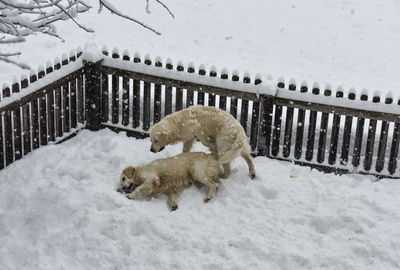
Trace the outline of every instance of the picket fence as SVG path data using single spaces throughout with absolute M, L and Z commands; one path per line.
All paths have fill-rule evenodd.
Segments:
M 10 86 L 5 85 L 0 94 L 0 170 L 36 149 L 51 143 L 59 143 L 73 136 L 84 127 L 95 131 L 106 127 L 116 132 L 125 131 L 128 135 L 142 138 L 148 136 L 148 129 L 167 115 L 196 104 L 217 107 L 230 113 L 241 123 L 247 135 L 254 155 L 290 161 L 328 172 L 344 173 L 353 172 L 375 175 L 381 177 L 400 178 L 400 172 L 398 167 L 400 122 L 400 101 L 389 97 L 383 100 L 378 96 L 369 96 L 366 92 L 359 95 L 353 90 L 345 92 L 340 88 L 334 91 L 328 87 L 322 89 L 316 84 L 310 88 L 304 83 L 298 86 L 291 80 L 287 85 L 282 79 L 275 82 L 252 77 L 247 74 L 241 77 L 237 72 L 230 73 L 224 69 L 219 74 L 215 68 L 207 70 L 202 65 L 197 70 L 192 64 L 185 66 L 179 62 L 175 67 L 171 61 L 162 62 L 158 57 L 154 62 L 149 56 L 142 58 L 137 54 L 132 57 L 125 51 L 121 57 L 116 49 L 110 53 L 104 48 L 101 53 L 80 50 L 71 53 L 42 68 Z

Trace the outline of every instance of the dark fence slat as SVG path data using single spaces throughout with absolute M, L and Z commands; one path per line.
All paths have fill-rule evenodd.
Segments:
M 39 99 L 39 103 L 40 123 L 39 129 L 40 127 L 40 144 L 43 145 L 47 145 L 48 140 L 47 133 L 47 116 L 46 99 L 46 95 L 45 95 Z
M 194 105 L 194 91 L 192 90 L 187 90 L 186 103 L 186 108 L 190 107 L 190 106 Z
M 257 147 L 258 126 L 259 120 L 260 107 L 260 103 L 255 101 L 253 102 L 252 115 L 251 122 L 250 137 L 250 141 L 251 151 L 255 151 Z
M 376 165 L 376 170 L 377 172 L 381 172 L 383 170 L 384 166 L 386 149 L 387 141 L 388 136 L 389 122 L 385 121 L 382 121 L 381 132 L 379 142 L 377 158 Z
M 317 115 L 318 111 L 310 111 L 309 124 L 309 126 L 307 140 L 306 157 L 305 155 L 306 160 L 310 161 L 313 159 L 314 149 L 315 134 Z
M 64 132 L 69 132 L 70 130 L 70 104 L 69 83 L 67 82 L 66 81 L 63 85 L 62 97 L 63 107 L 62 113 L 63 115 L 63 127 Z
M 355 137 L 353 154 L 352 163 L 352 164 L 354 167 L 358 167 L 360 163 L 360 156 L 362 147 L 364 128 L 365 118 L 358 118 L 357 120 L 357 124 Z
M 133 80 L 133 102 L 132 106 L 133 114 L 133 119 L 132 124 L 134 129 L 135 128 L 139 127 L 140 123 L 140 113 L 141 115 L 140 108 L 140 81 L 138 80 Z
M 280 141 L 281 127 L 282 110 L 282 106 L 278 105 L 276 105 L 275 108 L 275 112 L 273 129 L 272 146 L 271 152 L 273 156 L 277 156 L 279 152 Z
M 317 162 L 321 163 L 324 162 L 325 158 L 325 154 L 327 135 L 328 124 L 329 118 L 329 114 L 327 113 L 322 113 L 321 120 L 320 133 L 319 138 L 318 149 L 317 158 Z
M 4 115 L 4 125 L 5 145 L 5 152 L 6 166 L 10 165 L 13 161 L 14 157 L 13 146 L 12 135 L 13 137 L 12 126 L 12 118 L 11 111 L 7 111 Z
M 231 96 L 230 106 L 230 110 L 231 116 L 232 114 L 235 119 L 237 118 L 237 114 L 238 100 L 235 96 Z
M 293 120 L 294 108 L 290 107 L 287 107 L 286 119 L 285 124 L 284 140 L 283 145 L 283 155 L 285 158 L 289 157 L 291 148 L 291 140 L 292 136 Z
M 176 88 L 176 92 L 175 99 L 176 100 L 175 105 L 175 111 L 179 111 L 182 110 L 183 106 L 183 90 L 180 88 Z
M 350 147 L 350 141 L 351 135 L 352 123 L 353 117 L 351 116 L 346 116 L 345 119 L 345 124 L 343 132 L 343 137 L 341 155 L 340 160 L 340 164 L 345 165 L 347 165 Z
M 31 123 L 30 119 L 31 117 L 30 104 L 26 104 L 22 106 L 23 112 L 23 139 L 24 151 L 24 155 L 27 155 L 30 151 L 31 153 Z
M 35 149 L 39 148 L 40 143 L 39 130 L 39 116 L 38 103 L 38 99 L 35 98 L 32 102 L 31 110 L 32 112 L 31 126 L 32 132 L 32 148 Z
M 78 97 L 77 99 L 78 105 L 77 103 L 78 117 L 78 122 L 80 123 L 84 123 L 85 119 L 85 100 L 83 87 L 84 83 L 84 78 L 83 74 L 79 76 L 78 75 L 77 86 L 77 93 Z
M 368 135 L 367 140 L 365 157 L 364 162 L 364 168 L 367 172 L 368 171 L 370 170 L 372 165 L 373 153 L 375 137 L 377 124 L 377 120 L 371 119 L 369 125 Z
M 48 92 L 47 97 L 47 131 L 48 141 L 55 141 L 55 119 L 54 114 L 56 105 L 54 99 L 54 91 L 52 90 Z
M 216 98 L 214 93 L 209 93 L 208 98 L 208 106 L 216 107 L 215 106 L 216 102 Z
M 101 97 L 102 103 L 102 122 L 108 122 L 109 120 L 109 91 L 108 87 L 109 81 L 108 75 L 106 72 L 102 71 L 101 74 L 101 87 L 102 99 Z
M 331 166 L 332 165 L 336 163 L 337 155 L 338 143 L 339 139 L 340 123 L 340 115 L 336 114 L 334 114 L 332 126 L 331 136 L 330 143 L 330 149 L 329 153 L 328 162 Z
M 163 116 L 166 116 L 172 113 L 172 87 L 170 86 L 166 86 L 165 89 L 165 105 L 164 109 L 165 115 Z
M 220 95 L 219 106 L 220 109 L 226 111 L 227 101 L 227 97 L 225 96 Z
M 269 157 L 270 155 L 271 134 L 272 128 L 273 101 L 272 97 L 261 95 L 260 98 L 260 124 L 258 137 L 257 150 L 258 154 L 260 155 Z
M 2 169 L 6 166 L 4 166 L 4 161 L 5 151 L 3 147 L 3 118 L 1 112 L 0 114 L 0 169 Z
M 23 151 L 22 144 L 22 137 L 21 118 L 21 107 L 17 108 L 19 109 L 14 110 L 13 114 L 14 118 L 13 120 L 14 128 L 13 132 L 14 136 L 14 156 L 15 160 L 20 160 L 18 159 L 22 158 Z
M 55 123 L 56 137 L 61 137 L 63 133 L 62 118 L 62 107 L 61 88 L 59 87 L 58 86 L 55 90 Z
M 123 77 L 122 80 L 122 125 L 127 126 L 129 125 L 129 102 L 130 98 L 129 89 L 129 78 L 125 77 Z
M 395 126 L 393 132 L 391 149 L 389 161 L 388 170 L 390 174 L 394 174 L 396 170 L 397 166 L 398 153 L 399 149 L 400 135 L 400 123 L 395 123 Z
M 78 119 L 77 114 L 77 81 L 75 77 L 74 77 L 72 81 L 70 83 L 70 113 L 71 117 L 70 121 L 71 125 L 71 128 L 76 128 L 77 126 Z
M 154 123 L 158 123 L 161 119 L 161 112 L 162 106 L 161 101 L 162 103 L 161 96 L 162 88 L 160 84 L 155 84 L 154 89 L 154 113 L 153 120 L 154 118 Z
M 242 100 L 241 108 L 240 121 L 241 124 L 246 134 L 247 134 L 247 129 L 248 117 L 248 113 L 249 101 L 247 100 Z M 215 103 L 214 104 L 213 106 L 215 106 Z M 213 101 L 215 102 L 215 100 Z
M 205 104 L 204 100 L 205 102 L 205 93 L 203 92 L 198 92 L 198 97 L 197 104 L 199 105 L 203 105 Z
M 302 154 L 303 141 L 304 133 L 305 114 L 305 110 L 301 109 L 298 109 L 298 116 L 296 132 L 295 145 L 295 150 L 294 155 L 295 159 L 300 159 Z
M 111 108 L 112 113 L 111 117 L 112 119 L 112 123 L 114 124 L 118 124 L 119 120 L 119 76 L 115 75 L 113 75 L 112 78 L 112 90 L 111 88 L 112 94 L 111 92 L 112 100 L 111 99 L 112 106 L 112 110 Z
M 151 97 L 151 83 L 149 82 L 144 82 L 144 88 L 143 107 L 143 130 L 147 131 L 150 127 L 150 123 L 151 107 L 150 103 Z

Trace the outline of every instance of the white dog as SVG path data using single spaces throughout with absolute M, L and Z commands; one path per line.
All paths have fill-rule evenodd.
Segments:
M 255 178 L 256 172 L 250 154 L 250 148 L 247 142 L 247 138 L 243 128 L 237 120 L 231 115 L 224 111 L 214 107 L 208 107 L 200 105 L 196 105 L 169 115 L 161 121 L 153 126 L 150 131 L 151 147 L 151 152 L 158 152 L 163 150 L 166 145 L 183 142 L 183 152 L 189 152 L 193 144 L 196 139 L 200 140 L 203 144 L 209 148 L 212 154 L 224 168 L 224 173 L 219 177 L 226 178 L 230 176 L 230 162 L 240 155 L 246 160 L 251 178 Z
M 142 194 L 147 195 L 162 193 L 168 196 L 167 204 L 172 211 L 177 209 L 178 205 L 178 197 L 181 192 L 192 184 L 203 184 L 210 188 L 207 195 L 204 199 L 205 202 L 209 201 L 215 194 L 217 189 L 218 175 L 218 163 L 212 155 L 201 152 L 194 152 L 192 153 L 183 153 L 170 158 L 158 159 L 146 165 L 135 167 L 128 167 L 123 170 L 120 179 L 120 183 L 123 191 L 129 194 L 125 195 L 130 199 L 138 199 Z

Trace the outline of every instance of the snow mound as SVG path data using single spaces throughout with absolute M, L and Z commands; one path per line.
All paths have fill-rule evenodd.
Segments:
M 125 166 L 143 164 L 157 158 L 166 157 L 179 153 L 182 145 L 169 146 L 162 152 L 155 154 L 150 152 L 150 143 L 148 139 L 138 140 L 104 130 L 95 133 L 85 130 L 76 137 L 59 145 L 51 145 L 38 150 L 0 172 L 0 269 L 321 269 L 398 269 L 400 265 L 398 261 L 400 249 L 400 204 L 398 197 L 400 190 L 400 182 L 391 180 L 373 182 L 371 177 L 358 175 L 336 176 L 261 157 L 254 158 L 258 177 L 253 181 L 249 180 L 247 166 L 243 160 L 237 158 L 232 165 L 233 171 L 230 179 L 222 180 L 215 198 L 208 203 L 202 202 L 206 189 L 192 187 L 184 191 L 180 199 L 179 209 L 173 213 L 168 210 L 165 196 L 139 201 L 131 201 L 115 191 L 121 171 Z M 205 150 L 201 145 L 197 144 L 194 150 Z

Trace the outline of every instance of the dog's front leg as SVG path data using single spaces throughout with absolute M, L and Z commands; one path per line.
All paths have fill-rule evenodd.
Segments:
M 130 199 L 138 199 L 142 194 L 145 195 L 150 195 L 154 190 L 156 188 L 160 185 L 159 179 L 157 178 L 153 178 L 155 179 L 147 180 L 141 185 L 133 192 L 129 194 L 126 194 L 126 197 Z
M 183 144 L 183 153 L 191 152 L 190 151 L 194 142 L 194 138 L 193 140 L 185 141 Z

